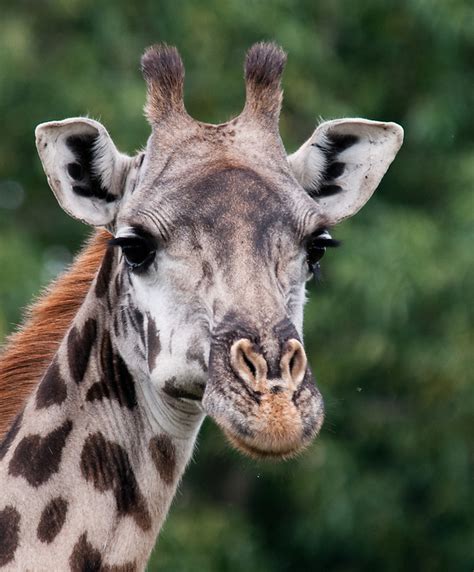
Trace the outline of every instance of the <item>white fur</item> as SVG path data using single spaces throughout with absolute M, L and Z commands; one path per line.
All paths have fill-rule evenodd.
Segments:
M 313 137 L 308 140 L 294 153 L 288 156 L 288 160 L 295 176 L 303 188 L 307 190 L 314 190 L 319 187 L 326 163 L 326 158 L 323 152 L 316 147 L 312 146 L 314 142 Z M 324 137 L 321 137 L 319 144 L 324 145 Z
M 328 224 L 335 224 L 353 215 L 369 200 L 397 153 L 403 142 L 403 129 L 395 123 L 386 123 L 356 118 L 354 119 L 342 119 L 325 122 L 319 125 L 309 140 L 304 143 L 297 151 L 287 157 L 294 175 L 303 188 L 315 194 L 315 200 L 320 206 Z M 342 187 L 343 191 L 332 196 L 318 198 L 317 193 L 322 182 L 321 178 L 327 165 L 327 159 L 323 149 L 328 147 L 332 133 L 342 135 L 356 135 L 358 142 L 339 154 L 336 160 L 345 163 L 345 171 L 333 182 Z
M 98 122 L 92 119 L 79 117 L 65 120 L 48 122 L 38 125 L 35 132 L 37 149 L 50 186 L 62 207 L 71 216 L 93 226 L 104 226 L 110 224 L 115 218 L 125 185 L 122 185 L 133 160 L 124 154 L 119 153 L 105 128 Z M 113 202 L 109 202 L 93 197 L 82 197 L 73 192 L 72 187 L 74 182 L 67 171 L 67 165 L 75 160 L 75 156 L 66 143 L 68 136 L 90 134 L 98 136 L 93 152 L 92 170 L 94 174 L 99 176 L 103 186 L 107 188 L 109 193 L 114 194 L 118 199 Z

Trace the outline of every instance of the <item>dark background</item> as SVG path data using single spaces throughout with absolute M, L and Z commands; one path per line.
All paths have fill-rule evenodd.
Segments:
M 243 105 L 242 63 L 246 49 L 255 41 L 273 38 L 288 51 L 281 133 L 290 152 L 310 135 L 318 119 L 351 116 L 397 121 L 405 128 L 405 144 L 373 199 L 356 217 L 333 232 L 345 245 L 325 257 L 323 283 L 312 286 L 306 312 L 306 346 L 327 405 L 327 419 L 316 445 L 298 459 L 279 464 L 257 463 L 232 452 L 219 431 L 207 420 L 194 459 L 183 481 L 149 570 L 230 572 L 337 571 L 472 571 L 474 562 L 473 465 L 474 406 L 472 376 L 473 321 L 474 43 L 474 5 L 468 0 L 335 0 L 253 1 L 249 0 L 153 1 L 108 0 L 0 1 L 0 340 L 20 321 L 21 308 L 68 263 L 89 231 L 62 213 L 48 186 L 35 151 L 33 131 L 39 122 L 87 114 L 104 122 L 119 148 L 131 154 L 145 143 L 149 131 L 142 114 L 145 90 L 137 65 L 144 47 L 159 40 L 178 45 L 186 64 L 186 104 L 193 117 L 219 123 L 238 113 Z

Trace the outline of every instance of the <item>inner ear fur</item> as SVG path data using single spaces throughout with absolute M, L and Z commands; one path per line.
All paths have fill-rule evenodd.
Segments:
M 88 118 L 72 118 L 61 121 L 56 121 L 40 124 L 35 131 L 37 148 L 49 183 L 60 205 L 70 215 L 94 226 L 106 226 L 114 220 L 124 191 L 125 183 L 132 159 L 117 150 L 106 129 L 98 122 Z
M 319 125 L 309 140 L 304 143 L 296 152 L 289 156 L 288 160 L 294 175 L 300 184 L 319 205 L 329 224 L 335 224 L 355 214 L 370 198 L 402 145 L 403 139 L 403 129 L 395 123 L 388 123 L 356 118 L 354 119 L 342 119 L 325 122 Z

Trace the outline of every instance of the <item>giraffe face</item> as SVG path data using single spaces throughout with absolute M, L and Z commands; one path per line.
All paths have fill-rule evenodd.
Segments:
M 104 285 L 99 273 L 96 292 L 115 291 L 115 303 L 111 305 L 114 343 L 130 369 L 150 381 L 154 391 L 173 398 L 198 401 L 237 447 L 253 456 L 289 457 L 309 444 L 319 430 L 323 417 L 322 398 L 314 383 L 302 343 L 302 326 L 305 283 L 332 239 L 324 230 L 357 212 L 371 196 L 402 143 L 402 129 L 394 124 L 355 119 L 323 122 L 297 152 L 287 157 L 278 134 L 278 118 L 281 100 L 280 78 L 285 57 L 274 45 L 257 45 L 248 52 L 246 67 L 247 102 L 241 116 L 223 125 L 209 125 L 194 121 L 186 114 L 182 101 L 183 64 L 172 48 L 154 48 L 145 53 L 142 65 L 148 88 L 147 115 L 153 130 L 145 150 L 132 159 L 119 153 L 102 125 L 86 118 L 43 124 L 37 128 L 37 145 L 51 186 L 64 210 L 94 226 L 105 226 L 115 235 L 107 263 L 113 280 Z
M 122 299 L 117 308 L 137 309 L 142 315 L 146 340 L 142 352 L 142 371 L 149 375 L 155 387 L 173 396 L 201 400 L 210 375 L 209 358 L 224 329 L 232 331 L 232 343 L 246 336 L 263 344 L 261 349 L 275 364 L 270 366 L 277 371 L 284 345 L 289 339 L 301 340 L 305 282 L 312 276 L 308 259 L 308 240 L 319 241 L 318 256 L 322 255 L 325 241 L 330 242 L 329 238 L 320 236 L 317 216 L 302 237 L 298 231 L 298 213 L 286 204 L 284 195 L 251 170 L 234 168 L 210 170 L 203 178 L 172 193 L 167 200 L 169 211 L 177 214 L 174 219 L 161 220 L 160 214 L 151 207 L 152 217 L 142 210 L 143 198 L 139 190 L 130 198 L 128 214 L 120 218 L 114 242 L 119 247 Z M 123 346 L 122 353 L 133 347 L 129 360 L 137 355 L 134 343 L 130 343 L 120 326 L 117 343 Z M 128 328 L 126 333 L 134 335 L 134 328 Z M 225 354 L 231 358 L 230 345 Z M 153 341 L 159 340 L 159 352 Z

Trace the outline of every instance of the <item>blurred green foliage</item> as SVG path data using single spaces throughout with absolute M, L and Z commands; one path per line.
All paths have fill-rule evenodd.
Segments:
M 312 133 L 317 117 L 359 116 L 400 122 L 406 130 L 405 144 L 374 198 L 361 213 L 334 232 L 346 245 L 324 259 L 324 283 L 312 287 L 306 313 L 306 344 L 326 402 L 327 419 L 318 442 L 298 459 L 278 464 L 257 464 L 232 452 L 217 429 L 207 421 L 194 459 L 179 492 L 148 569 L 178 572 L 191 570 L 265 572 L 314 571 L 468 571 L 474 566 L 473 438 L 474 434 L 473 342 L 474 4 L 468 0 L 273 0 L 210 0 L 192 1 L 65 0 L 0 0 L 0 264 L 0 339 L 20 320 L 20 310 L 69 260 L 88 231 L 61 211 L 49 190 L 34 148 L 33 127 L 42 121 L 89 113 L 106 124 L 119 148 L 130 153 L 144 144 L 149 130 L 142 116 L 145 87 L 138 71 L 138 59 L 145 46 L 161 40 L 178 46 L 187 65 L 186 100 L 190 113 L 203 121 L 221 122 L 241 110 L 244 88 L 240 73 L 245 50 L 255 41 L 274 38 L 290 53 L 284 80 L 285 100 L 280 129 L 290 151 Z

